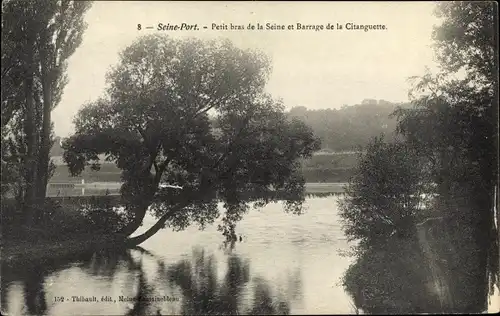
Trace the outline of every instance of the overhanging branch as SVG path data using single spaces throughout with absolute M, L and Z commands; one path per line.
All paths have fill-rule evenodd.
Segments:
M 138 236 L 128 238 L 126 242 L 126 246 L 132 247 L 136 246 L 140 244 L 151 237 L 162 228 L 164 228 L 165 224 L 170 216 L 174 213 L 181 210 L 189 204 L 187 201 L 174 206 L 168 211 L 150 228 L 144 233 Z

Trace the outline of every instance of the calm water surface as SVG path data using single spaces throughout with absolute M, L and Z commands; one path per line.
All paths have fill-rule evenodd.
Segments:
M 224 244 L 223 236 L 216 229 L 217 223 L 201 231 L 194 226 L 180 232 L 164 229 L 142 244 L 142 248 L 118 253 L 82 253 L 67 259 L 59 258 L 52 263 L 29 267 L 16 267 L 8 271 L 2 266 L 1 293 L 2 310 L 10 315 L 153 315 L 184 314 L 347 314 L 357 313 L 354 305 L 363 306 L 368 313 L 440 313 L 468 303 L 459 301 L 451 302 L 438 300 L 446 296 L 440 290 L 419 246 L 393 240 L 373 251 L 366 253 L 356 260 L 340 255 L 351 247 L 342 233 L 336 196 L 311 198 L 306 201 L 307 212 L 300 216 L 284 213 L 282 203 L 271 204 L 261 209 L 251 210 L 237 226 L 237 234 L 242 238 L 231 245 Z M 498 290 L 488 299 L 489 313 L 499 310 Z M 340 280 L 348 270 L 348 287 L 352 294 L 347 294 Z M 147 217 L 140 233 L 155 223 L 155 218 Z M 468 284 L 449 284 L 459 295 Z M 482 312 L 480 304 L 472 310 Z
M 350 248 L 343 234 L 337 213 L 337 196 L 323 198 L 312 198 L 307 200 L 307 212 L 300 216 L 284 213 L 281 203 L 271 204 L 261 209 L 251 210 L 237 228 L 237 233 L 243 238 L 232 245 L 224 245 L 223 237 L 216 229 L 217 223 L 200 232 L 197 227 L 189 227 L 186 231 L 174 232 L 167 229 L 161 231 L 141 245 L 144 250 L 132 250 L 119 254 L 81 254 L 81 258 L 76 258 L 50 266 L 36 267 L 28 271 L 22 269 L 2 275 L 2 309 L 12 315 L 34 314 L 63 315 L 75 314 L 84 315 L 108 314 L 117 315 L 141 315 L 194 313 L 229 314 L 243 313 L 266 314 L 337 313 L 353 313 L 351 299 L 340 284 L 340 279 L 353 259 L 338 254 Z M 75 302 L 73 297 L 97 298 L 97 302 Z M 148 216 L 141 231 L 145 230 L 155 222 L 154 218 Z M 134 301 L 138 296 L 147 297 L 149 301 Z M 65 302 L 55 302 L 56 298 L 64 297 Z M 120 303 L 120 295 L 125 300 Z

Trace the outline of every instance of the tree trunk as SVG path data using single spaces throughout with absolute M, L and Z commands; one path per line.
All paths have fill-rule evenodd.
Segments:
M 128 238 L 126 242 L 126 246 L 129 247 L 133 247 L 137 246 L 145 241 L 151 237 L 155 234 L 162 228 L 164 228 L 164 224 L 165 224 L 168 218 L 168 216 L 162 216 L 155 224 L 149 229 L 144 233 L 138 236 Z
M 125 238 L 129 236 L 135 232 L 141 225 L 148 209 L 152 203 L 159 185 L 163 171 L 165 167 L 162 167 L 158 170 L 153 179 L 153 184 L 146 183 L 145 186 L 149 188 L 147 193 L 145 193 L 141 200 L 140 205 L 135 208 L 135 215 L 133 220 L 125 227 L 116 234 L 121 235 Z M 148 183 L 151 175 L 150 171 L 157 154 L 157 152 L 153 152 L 151 156 L 149 162 L 143 170 L 143 179 L 148 179 Z
M 26 120 L 24 123 L 27 150 L 25 162 L 25 174 L 26 186 L 24 198 L 24 208 L 26 225 L 30 226 L 33 225 L 35 219 L 34 214 L 35 190 L 34 183 L 36 176 L 36 145 L 37 141 L 36 128 L 36 123 L 34 119 L 34 115 L 33 80 L 34 73 L 33 69 L 34 39 L 32 36 L 28 35 L 27 43 L 25 53 L 25 66 L 26 68 L 24 81 L 26 114 Z
M 487 308 L 488 284 L 488 277 L 490 273 L 495 273 L 495 271 L 490 271 L 490 263 L 493 258 L 492 246 L 497 247 L 494 238 L 497 236 L 492 236 L 494 231 L 493 210 L 492 199 L 491 195 L 492 190 L 488 190 L 484 188 L 480 187 L 476 184 L 472 191 L 470 211 L 474 213 L 469 215 L 474 218 L 472 230 L 474 247 L 470 252 L 466 253 L 466 256 L 472 256 L 467 261 L 476 263 L 467 271 L 463 271 L 470 275 L 473 282 L 468 283 L 468 289 L 470 289 L 470 309 L 466 312 L 482 312 Z
M 45 198 L 48 179 L 48 172 L 49 158 L 51 143 L 50 135 L 51 131 L 52 88 L 51 86 L 52 80 L 50 67 L 47 67 L 46 63 L 48 63 L 46 54 L 44 53 L 41 61 L 42 71 L 41 75 L 42 79 L 43 101 L 43 119 L 42 124 L 40 152 L 38 162 L 38 175 L 36 184 L 37 200 L 42 202 Z
M 141 225 L 143 221 L 150 204 L 148 202 L 147 206 L 146 204 L 140 206 L 135 209 L 135 215 L 133 220 L 117 233 L 117 235 L 122 235 L 124 239 L 126 238 L 135 232 Z
M 128 238 L 126 242 L 126 247 L 135 247 L 142 243 L 154 235 L 162 228 L 163 228 L 170 215 L 175 212 L 180 210 L 188 205 L 188 203 L 182 203 L 176 206 L 175 206 L 169 211 L 165 214 L 149 229 L 144 233 L 140 235 L 133 237 Z

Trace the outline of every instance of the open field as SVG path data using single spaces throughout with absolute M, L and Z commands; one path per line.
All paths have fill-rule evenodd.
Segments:
M 332 161 L 332 160 L 341 162 L 352 162 L 356 160 L 358 154 L 363 153 L 358 151 L 338 152 L 319 151 L 314 153 L 312 158 L 307 160 L 312 162 L 319 161 Z M 62 156 L 52 156 L 51 158 L 55 165 L 65 165 Z M 107 163 L 104 155 L 99 155 L 100 160 L 103 164 Z
M 359 153 L 355 152 L 341 152 L 337 153 L 317 153 L 309 159 L 303 159 L 302 164 L 303 169 L 313 168 L 350 169 L 354 168 L 358 161 L 358 157 Z
M 333 153 L 329 154 L 324 153 L 315 155 L 310 159 L 302 160 L 302 171 L 307 182 L 315 183 L 318 182 L 330 183 L 347 182 L 352 174 L 353 170 L 357 163 L 358 159 L 357 153 Z M 113 163 L 103 163 L 99 171 L 93 171 L 88 167 L 78 176 L 72 177 L 69 172 L 67 167 L 63 163 L 61 157 L 52 157 L 56 164 L 56 169 L 53 176 L 49 181 L 53 183 L 81 183 L 83 178 L 86 183 L 97 182 L 121 182 L 120 171 Z
M 103 161 L 99 171 L 93 171 L 88 167 L 79 175 L 75 177 L 71 176 L 66 165 L 64 165 L 61 156 L 51 157 L 57 165 L 54 174 L 50 180 L 47 193 L 49 197 L 64 196 L 86 196 L 103 195 L 107 194 L 112 195 L 118 195 L 121 183 L 121 172 L 114 164 Z M 306 193 L 311 194 L 320 193 L 343 193 L 343 185 L 350 178 L 357 163 L 359 153 L 353 152 L 345 153 L 317 153 L 310 159 L 302 160 L 302 169 L 306 182 Z M 81 183 L 83 179 L 85 184 Z

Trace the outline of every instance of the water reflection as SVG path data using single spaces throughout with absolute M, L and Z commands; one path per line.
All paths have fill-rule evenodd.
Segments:
M 200 232 L 195 224 L 180 232 L 164 229 L 142 244 L 144 249 L 140 248 L 121 252 L 105 252 L 73 254 L 68 258 L 53 258 L 50 262 L 24 263 L 11 267 L 2 263 L 1 294 L 2 311 L 10 315 L 66 315 L 75 314 L 98 315 L 176 315 L 185 313 L 196 314 L 265 314 L 344 313 L 349 312 L 349 299 L 342 286 L 333 286 L 352 260 L 338 256 L 338 250 L 345 250 L 349 247 L 342 232 L 335 209 L 336 198 L 330 196 L 323 198 L 308 198 L 307 203 L 309 210 L 301 216 L 284 213 L 282 204 L 276 203 L 248 213 L 238 225 L 236 232 L 239 238 L 226 240 L 217 229 L 217 222 Z M 73 302 L 72 295 L 88 297 L 97 296 L 98 303 Z M 148 215 L 141 229 L 146 230 L 157 221 L 153 216 Z M 138 297 L 168 297 L 169 301 L 150 301 Z M 54 300 L 63 295 L 70 301 L 62 304 Z M 109 295 L 115 302 L 100 302 Z M 120 296 L 131 298 L 127 301 L 118 302 Z M 191 253 L 192 246 L 199 247 Z
M 181 314 L 233 315 L 238 314 L 290 314 L 290 304 L 281 293 L 273 294 L 269 285 L 263 278 L 257 277 L 253 279 L 253 284 L 249 284 L 250 280 L 250 265 L 248 260 L 244 260 L 232 253 L 227 259 L 226 271 L 222 280 L 218 276 L 216 260 L 213 256 L 207 256 L 203 250 L 198 250 L 193 252 L 192 260 L 184 260 L 170 267 L 165 273 L 170 284 L 180 287 L 184 299 Z M 253 296 L 246 293 L 248 287 L 253 288 Z
M 430 241 L 421 239 L 429 238 L 424 235 L 413 238 L 401 239 L 395 238 L 364 251 L 357 260 L 346 272 L 343 280 L 344 286 L 352 298 L 356 308 L 366 313 L 373 314 L 403 314 L 426 313 L 483 313 L 487 307 L 487 295 L 481 295 L 480 288 L 488 288 L 486 281 L 478 287 L 472 282 L 464 282 L 464 267 L 459 260 L 455 260 L 442 250 L 444 242 L 437 237 Z
M 139 277 L 137 288 L 137 293 L 136 300 L 133 306 L 126 315 L 130 315 L 131 316 L 136 315 L 140 316 L 144 315 L 148 315 L 148 309 L 151 304 L 151 300 L 144 300 L 140 298 L 149 297 L 153 295 L 153 290 L 147 282 L 144 271 L 141 266 L 139 268 L 139 274 L 138 279 Z M 160 310 L 157 308 L 157 314 L 160 314 Z
M 394 238 L 385 244 L 374 247 L 362 254 L 360 258 L 347 270 L 344 280 L 344 285 L 352 297 L 356 307 L 369 314 L 380 314 L 387 313 L 391 314 L 412 313 L 436 313 L 442 311 L 437 296 L 432 293 L 428 277 L 430 273 L 421 251 L 417 242 L 413 240 L 406 240 Z
M 203 231 L 191 227 L 181 232 L 162 231 L 144 243 L 142 248 L 118 252 L 114 251 L 89 252 L 35 264 L 26 262 L 13 267 L 2 265 L 1 284 L 1 307 L 11 315 L 159 315 L 204 314 L 335 314 L 355 313 L 349 305 L 350 298 L 344 291 L 346 289 L 356 307 L 367 313 L 432 313 L 464 311 L 468 305 L 471 311 L 481 312 L 480 295 L 475 293 L 469 278 L 461 277 L 464 264 L 452 255 L 468 250 L 463 243 L 455 242 L 449 250 L 449 243 L 437 244 L 445 228 L 439 227 L 427 238 L 435 251 L 451 255 L 428 258 L 417 240 L 393 239 L 366 252 L 348 269 L 351 259 L 338 256 L 338 251 L 350 249 L 335 212 L 335 197 L 308 199 L 309 211 L 300 216 L 284 215 L 281 205 L 271 205 L 260 211 L 250 212 L 239 225 L 237 231 L 244 239 L 225 241 L 214 224 Z M 130 298 L 128 302 L 82 303 L 56 303 L 53 298 L 76 295 L 118 298 L 122 296 Z M 339 277 L 347 270 L 343 286 L 335 286 Z M 146 300 L 141 298 L 168 297 L 167 301 Z M 146 219 L 146 226 L 157 221 L 152 217 Z M 434 282 L 439 275 L 443 276 L 444 284 Z
M 185 260 L 169 268 L 166 273 L 168 281 L 172 284 L 180 287 L 184 298 L 182 309 L 182 314 L 235 314 L 238 310 L 238 301 L 242 294 L 244 287 L 249 280 L 249 267 L 248 262 L 244 262 L 238 257 L 230 256 L 228 259 L 226 276 L 219 282 L 217 275 L 217 269 L 214 256 L 207 257 L 203 251 L 195 251 L 191 261 Z
M 124 288 L 119 291 L 128 293 L 127 297 L 128 303 L 121 304 L 121 314 L 133 315 L 199 314 L 210 315 L 219 314 L 223 315 L 244 314 L 290 314 L 290 304 L 287 297 L 266 280 L 258 275 L 251 275 L 249 259 L 244 259 L 234 253 L 223 256 L 225 264 L 219 264 L 214 254 L 208 254 L 202 249 L 196 248 L 189 257 L 172 264 L 167 264 L 160 258 L 144 249 L 139 249 L 117 252 L 104 251 L 93 253 L 84 253 L 74 260 L 61 259 L 59 265 L 33 265 L 28 269 L 17 267 L 2 267 L 2 280 L 2 309 L 13 314 L 19 313 L 33 315 L 51 315 L 60 314 L 62 308 L 64 313 L 74 313 L 80 310 L 77 305 L 69 303 L 53 304 L 54 292 L 50 289 L 54 279 L 61 278 L 69 271 L 78 271 L 77 286 L 85 288 L 89 280 L 98 281 L 109 289 L 111 283 L 118 283 Z M 94 285 L 91 292 L 100 302 L 105 296 L 115 300 L 120 295 L 108 296 L 111 294 L 97 290 L 104 287 Z M 107 314 L 111 310 L 105 308 L 98 310 L 100 314 Z M 168 297 L 167 301 L 151 299 L 155 297 Z M 293 281 L 288 285 L 297 286 L 301 282 Z M 298 294 L 300 289 L 287 289 Z M 119 283 L 118 279 L 125 279 L 124 283 Z M 9 304 L 22 307 L 17 309 Z M 154 264 L 155 270 L 150 269 Z
M 275 314 L 286 315 L 290 313 L 290 308 L 289 304 L 285 300 L 281 294 L 279 298 L 275 303 L 273 300 L 270 287 L 264 280 L 259 278 L 256 283 L 256 285 L 254 288 L 254 304 L 250 311 L 246 314 L 261 315 L 266 315 Z
M 43 283 L 44 281 L 43 274 L 43 270 L 39 267 L 28 272 L 24 281 L 25 303 L 27 310 L 30 315 L 41 315 L 45 313 L 47 309 L 47 304 L 45 298 L 45 292 Z

